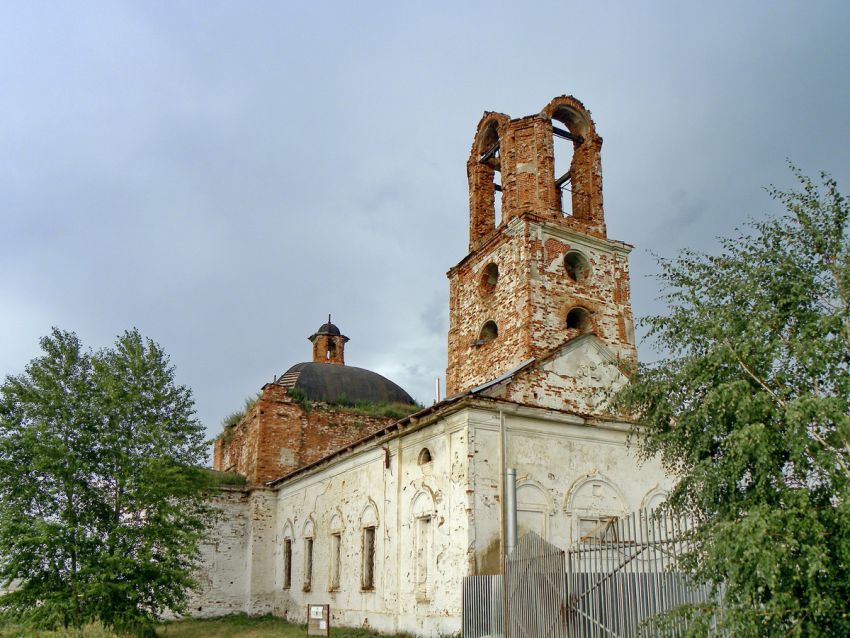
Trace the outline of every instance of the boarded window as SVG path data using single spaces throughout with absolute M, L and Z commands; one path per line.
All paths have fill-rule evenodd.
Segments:
M 338 590 L 340 586 L 340 571 L 341 549 L 341 533 L 336 533 L 331 535 L 331 556 L 329 590 L 333 591 Z
M 604 517 L 584 518 L 580 518 L 579 523 L 579 534 L 581 542 L 595 543 L 610 542 L 617 541 L 616 526 L 617 517 L 613 516 L 602 516 Z
M 417 589 L 417 593 L 422 594 L 426 593 L 429 575 L 431 524 L 432 518 L 429 516 L 417 518 L 415 522 L 416 526 L 416 552 L 415 581 Z
M 362 569 L 361 586 L 363 590 L 374 590 L 375 586 L 375 536 L 376 528 L 372 526 L 363 528 L 362 549 Z
M 291 539 L 284 539 L 283 548 L 283 588 L 288 590 L 291 586 L 292 560 L 292 550 Z
M 305 538 L 304 547 L 305 552 L 304 555 L 304 572 L 303 591 L 308 592 L 311 590 L 312 584 L 313 560 L 313 538 Z

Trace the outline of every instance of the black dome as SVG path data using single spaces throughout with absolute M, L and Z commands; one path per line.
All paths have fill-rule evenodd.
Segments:
M 396 384 L 381 375 L 366 369 L 350 366 L 316 362 L 303 362 L 293 366 L 276 381 L 287 387 L 296 387 L 302 389 L 309 400 L 332 403 L 343 397 L 352 402 L 363 401 L 374 403 L 400 403 L 411 404 L 415 403 L 408 393 Z
M 315 335 L 328 335 L 337 336 L 341 335 L 339 328 L 335 325 L 329 322 L 320 326 L 320 328 L 316 331 Z

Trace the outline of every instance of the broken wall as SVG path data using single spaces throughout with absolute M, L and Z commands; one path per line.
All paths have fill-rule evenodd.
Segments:
M 395 418 L 367 416 L 327 404 L 315 402 L 301 402 L 290 396 L 284 386 L 271 383 L 265 385 L 258 400 L 237 425 L 227 429 L 215 442 L 213 466 L 216 470 L 237 472 L 247 477 L 249 483 L 260 484 L 273 480 L 319 459 L 394 422 Z

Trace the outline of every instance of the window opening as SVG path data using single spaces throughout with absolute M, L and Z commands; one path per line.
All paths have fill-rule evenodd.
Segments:
M 291 586 L 292 550 L 291 539 L 284 539 L 283 548 L 284 569 L 283 580 L 283 588 L 288 590 Z
M 571 309 L 567 315 L 566 324 L 568 329 L 575 329 L 582 333 L 590 331 L 592 327 L 591 315 L 589 311 L 581 307 L 576 307 Z
M 362 569 L 361 588 L 364 590 L 374 590 L 375 546 L 375 534 L 376 528 L 373 526 L 363 528 L 363 536 Z
M 571 169 L 575 146 L 584 142 L 583 138 L 570 132 L 567 128 L 566 123 L 562 122 L 557 118 L 552 119 L 555 185 L 561 204 L 561 210 L 565 216 L 572 216 L 572 190 L 571 186 L 572 174 Z
M 564 266 L 567 276 L 573 281 L 580 282 L 585 280 L 590 273 L 590 264 L 583 254 L 577 251 L 569 251 L 564 258 Z
M 496 226 L 500 225 L 502 220 L 502 194 L 501 173 L 500 140 L 496 131 L 496 123 L 492 122 L 488 127 L 484 133 L 479 146 L 481 151 L 478 162 L 490 168 L 493 172 L 493 214 Z
M 304 549 L 305 547 L 304 562 L 304 578 L 303 591 L 308 592 L 311 590 L 312 584 L 313 560 L 313 538 L 309 537 L 305 539 Z
M 341 548 L 341 533 L 336 533 L 331 535 L 331 569 L 329 587 L 330 590 L 337 590 L 340 586 L 340 570 Z
M 431 462 L 432 460 L 431 453 L 427 447 L 421 450 L 418 457 L 418 464 L 423 465 Z
M 499 270 L 497 264 L 493 263 L 489 263 L 484 269 L 481 276 L 481 284 L 485 293 L 490 293 L 494 291 L 498 282 L 499 276 Z
M 500 170 L 494 170 L 494 181 L 493 186 L 494 192 L 493 196 L 494 206 L 494 222 L 497 227 L 502 223 L 503 197 L 503 191 L 501 183 L 501 174 Z
M 478 346 L 483 345 L 492 341 L 498 337 L 498 328 L 496 323 L 492 320 L 486 322 L 481 328 L 478 339 L 472 345 Z

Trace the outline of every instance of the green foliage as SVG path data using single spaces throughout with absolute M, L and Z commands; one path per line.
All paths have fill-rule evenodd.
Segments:
M 287 388 L 287 395 L 300 405 L 305 412 L 309 412 L 312 406 L 306 395 L 305 391 L 301 388 L 295 387 Z
M 204 475 L 204 480 L 207 485 L 211 484 L 218 487 L 222 486 L 239 487 L 246 485 L 247 480 L 245 476 L 236 472 L 229 472 L 213 470 L 208 468 L 203 468 Z
M 660 260 L 669 314 L 645 319 L 650 335 L 668 358 L 640 369 L 617 400 L 620 408 L 637 417 L 642 425 L 637 431 L 645 457 L 659 456 L 666 469 L 680 479 L 669 501 L 673 510 L 691 513 L 702 521 L 682 565 L 701 581 L 724 587 L 722 624 L 737 636 L 850 636 L 850 360 L 850 243 L 848 239 L 848 205 L 834 181 L 824 174 L 820 186 L 792 169 L 801 184 L 799 191 L 770 191 L 788 210 L 782 217 L 752 223 L 735 238 L 723 240 L 721 254 L 714 256 L 685 251 L 674 260 Z M 702 635 L 712 608 L 679 611 L 699 621 L 689 635 Z
M 100 623 L 92 623 L 79 628 L 58 629 L 53 631 L 48 630 L 36 629 L 16 624 L 0 624 L 0 638 L 116 638 L 116 634 L 106 628 Z
M 232 439 L 235 427 L 256 404 L 262 393 L 258 392 L 255 396 L 246 398 L 242 409 L 232 412 L 223 419 L 222 424 L 225 431 L 219 436 L 223 438 L 225 443 L 229 443 Z
M 343 394 L 330 404 L 349 412 L 374 417 L 388 417 L 396 419 L 400 419 L 410 415 L 424 408 L 418 404 L 395 403 L 360 401 L 354 401 L 350 400 Z
M 118 337 L 113 347 L 94 353 L 85 350 L 75 334 L 55 329 L 40 342 L 44 354 L 29 363 L 24 374 L 8 377 L 0 388 L 0 579 L 5 585 L 15 580 L 17 589 L 0 597 L 0 608 L 7 616 L 34 628 L 81 627 L 98 619 L 110 628 L 150 636 L 153 620 L 165 609 L 181 610 L 187 589 L 193 586 L 192 571 L 211 511 L 204 495 L 215 486 L 210 475 L 199 467 L 207 455 L 203 428 L 195 416 L 191 390 L 175 383 L 174 370 L 162 348 L 133 330 Z

